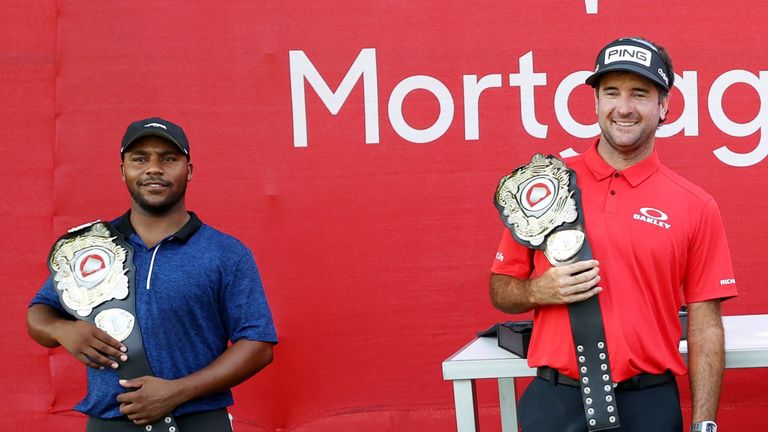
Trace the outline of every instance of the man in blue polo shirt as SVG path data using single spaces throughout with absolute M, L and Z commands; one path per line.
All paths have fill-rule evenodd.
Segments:
M 131 197 L 131 209 L 109 224 L 132 249 L 133 276 L 130 291 L 135 297 L 135 321 L 141 333 L 139 348 L 129 348 L 127 341 L 101 328 L 133 327 L 133 315 L 125 311 L 108 316 L 106 324 L 77 318 L 63 306 L 54 278 L 49 278 L 31 302 L 27 317 L 29 335 L 45 347 L 63 346 L 70 354 L 88 367 L 88 394 L 74 409 L 89 414 L 87 432 L 114 431 L 163 430 L 182 432 L 232 430 L 226 408 L 233 403 L 231 388 L 251 377 L 271 362 L 273 346 L 277 341 L 270 311 L 252 254 L 240 241 L 205 224 L 185 206 L 185 191 L 193 172 L 186 135 L 179 126 L 159 118 L 150 118 L 130 124 L 121 143 L 121 171 Z M 104 259 L 95 253 L 73 266 L 85 280 L 102 269 Z M 150 366 L 146 375 L 127 378 L 120 374 L 141 357 Z

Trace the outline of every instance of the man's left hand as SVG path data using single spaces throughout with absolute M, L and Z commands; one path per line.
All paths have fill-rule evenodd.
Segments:
M 158 420 L 169 413 L 182 402 L 178 386 L 174 381 L 150 376 L 144 376 L 135 379 L 118 381 L 125 389 L 136 389 L 118 395 L 117 400 L 120 404 L 120 412 L 137 425 L 146 425 Z

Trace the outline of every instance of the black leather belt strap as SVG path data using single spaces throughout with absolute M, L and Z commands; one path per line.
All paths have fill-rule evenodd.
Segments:
M 618 428 L 620 425 L 611 372 L 603 320 L 598 297 L 597 295 L 586 300 L 568 305 L 570 323 L 575 351 L 586 421 L 589 430 L 594 431 Z M 585 233 L 583 208 L 581 202 L 581 193 L 577 186 L 575 172 L 570 172 L 570 185 L 578 210 L 578 217 L 573 223 L 561 225 L 552 232 L 575 229 Z M 583 261 L 593 259 L 591 248 L 586 234 L 584 242 L 573 261 Z
M 675 380 L 674 375 L 669 371 L 662 374 L 639 374 L 627 380 L 618 382 L 614 390 L 617 392 L 641 390 L 666 384 Z M 581 386 L 579 381 L 568 376 L 560 373 L 556 370 L 548 367 L 540 367 L 536 369 L 538 377 L 557 385 L 562 385 L 570 387 L 579 387 Z
M 134 318 L 134 324 L 131 332 L 122 342 L 127 348 L 128 361 L 119 362 L 118 374 L 119 378 L 128 380 L 144 376 L 154 376 L 143 346 L 141 333 L 136 315 L 135 272 L 133 261 L 133 247 L 123 238 L 125 237 L 109 223 L 97 222 L 74 230 L 63 236 L 56 242 L 49 258 L 49 265 L 54 283 L 57 283 L 55 272 L 52 266 L 52 257 L 62 241 L 82 236 L 91 229 L 93 225 L 102 225 L 108 230 L 112 242 L 125 251 L 124 272 L 128 279 L 128 294 L 124 299 L 113 298 L 95 306 L 91 312 L 84 316 L 69 307 L 63 299 L 64 291 L 57 287 L 57 291 L 60 297 L 62 305 L 73 317 L 96 324 L 95 317 L 102 311 L 112 309 L 121 309 L 131 314 Z M 173 416 L 169 414 L 153 424 L 144 426 L 144 430 L 154 432 L 181 432 Z M 79 271 L 76 265 L 69 269 L 74 272 Z
M 137 320 L 130 335 L 122 343 L 127 347 L 128 360 L 121 363 L 117 371 L 120 378 L 127 380 L 144 376 L 154 376 L 143 346 L 143 341 L 139 324 Z M 102 308 L 120 308 L 129 312 L 136 318 L 136 304 L 135 267 L 133 263 L 133 247 L 125 240 L 123 235 L 116 230 L 109 224 L 107 224 L 116 237 L 114 241 L 130 251 L 127 255 L 125 265 L 129 269 L 127 274 L 129 282 L 129 296 L 122 300 L 114 300 L 107 302 L 95 310 Z M 144 430 L 148 432 L 182 432 L 179 427 L 173 415 L 169 414 L 152 424 L 144 426 Z

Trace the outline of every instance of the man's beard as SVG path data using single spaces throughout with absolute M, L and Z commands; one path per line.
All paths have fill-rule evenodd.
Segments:
M 141 193 L 138 185 L 134 188 L 128 188 L 132 199 L 145 211 L 155 216 L 161 216 L 165 214 L 180 202 L 184 198 L 186 190 L 186 182 L 181 186 L 181 190 L 176 193 L 172 193 L 163 201 L 159 203 L 152 203 L 147 201 Z

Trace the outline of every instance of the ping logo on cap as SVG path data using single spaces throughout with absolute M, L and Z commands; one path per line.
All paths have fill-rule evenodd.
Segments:
M 608 64 L 619 61 L 629 61 L 641 64 L 647 67 L 650 67 L 652 55 L 650 51 L 640 47 L 629 45 L 616 45 L 618 46 L 613 46 L 606 50 L 604 54 L 604 64 Z
M 165 125 L 158 123 L 147 123 L 149 124 L 145 124 L 144 127 L 159 127 L 167 130 L 167 128 Z

